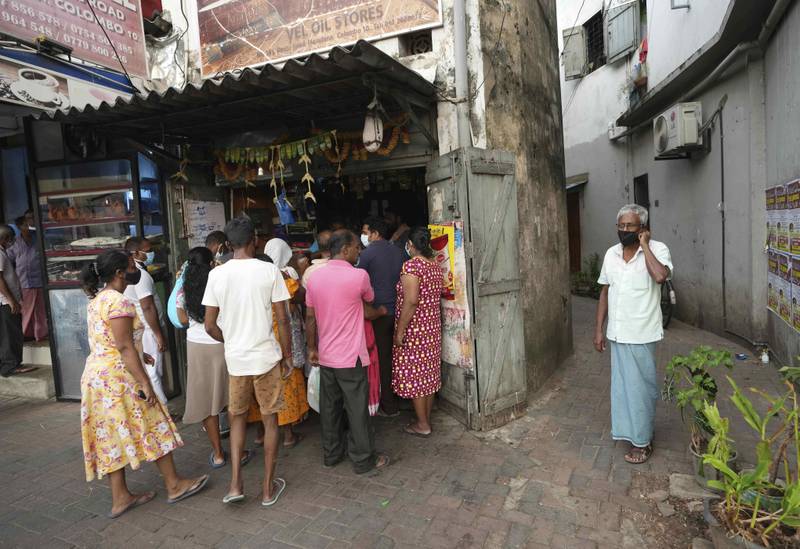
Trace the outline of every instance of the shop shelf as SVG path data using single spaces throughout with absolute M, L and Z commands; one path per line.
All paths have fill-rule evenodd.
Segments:
M 76 261 L 93 259 L 102 252 L 113 249 L 122 249 L 118 247 L 111 247 L 107 248 L 90 249 L 68 250 L 56 250 L 46 251 L 45 254 L 49 261 L 53 262 L 61 260 L 62 261 Z
M 51 280 L 47 282 L 48 288 L 69 288 L 80 287 L 81 283 L 77 280 Z
M 102 225 L 120 223 L 135 223 L 135 217 L 129 216 L 125 217 L 103 218 L 83 219 L 70 219 L 65 221 L 53 222 L 45 222 L 41 224 L 44 230 L 77 227 L 95 225 Z
M 66 189 L 54 191 L 40 192 L 39 195 L 40 198 L 69 198 L 85 196 L 89 196 L 131 191 L 132 189 L 130 182 L 122 185 L 120 185 L 88 188 L 84 189 Z

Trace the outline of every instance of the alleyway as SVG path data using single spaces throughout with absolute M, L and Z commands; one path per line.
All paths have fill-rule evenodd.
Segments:
M 308 437 L 296 449 L 282 452 L 278 473 L 288 481 L 287 491 L 276 508 L 267 510 L 258 505 L 259 464 L 252 463 L 244 470 L 248 500 L 240 506 L 224 506 L 220 501 L 226 490 L 228 469 L 213 473 L 211 485 L 202 495 L 170 507 L 160 495 L 155 501 L 114 521 L 104 518 L 111 500 L 106 483 L 83 481 L 77 403 L 0 401 L 0 547 L 291 547 L 314 548 L 363 547 L 688 547 L 703 528 L 700 512 L 688 513 L 685 504 L 669 499 L 677 513 L 664 518 L 650 494 L 667 489 L 670 472 L 690 473 L 686 450 L 688 439 L 677 412 L 668 404 L 659 403 L 655 454 L 648 464 L 634 467 L 623 462 L 624 447 L 609 440 L 608 355 L 600 356 L 591 349 L 594 301 L 574 298 L 575 354 L 534 399 L 526 416 L 504 428 L 488 434 L 469 433 L 444 413 L 434 413 L 435 436 L 428 440 L 413 439 L 399 432 L 406 418 L 376 421 L 378 446 L 392 456 L 395 463 L 385 472 L 368 478 L 356 477 L 345 463 L 330 471 L 322 468 L 317 421 L 310 421 L 300 428 Z M 659 351 L 659 367 L 672 355 L 702 343 L 750 353 L 720 338 L 674 321 Z M 175 454 L 183 474 L 207 473 L 208 444 L 198 427 L 181 427 L 186 446 Z M 744 384 L 777 390 L 778 374 L 749 360 L 736 363 L 736 378 Z M 131 489 L 140 490 L 161 486 L 154 466 L 128 475 Z

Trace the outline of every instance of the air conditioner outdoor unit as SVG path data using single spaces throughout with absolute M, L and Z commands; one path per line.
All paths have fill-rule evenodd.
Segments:
M 697 149 L 702 146 L 702 137 L 700 130 L 702 123 L 702 109 L 700 101 L 675 104 L 669 109 L 654 119 L 653 124 L 654 148 L 656 158 L 663 157 L 674 157 L 693 149 Z

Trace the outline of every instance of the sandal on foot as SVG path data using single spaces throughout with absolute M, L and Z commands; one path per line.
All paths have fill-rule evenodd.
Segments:
M 273 485 L 273 495 L 271 499 L 267 500 L 262 500 L 262 506 L 267 507 L 274 505 L 276 503 L 286 487 L 286 481 L 281 478 L 275 478 L 272 483 Z
M 227 495 L 223 497 L 222 502 L 225 504 L 237 503 L 242 501 L 246 498 L 244 494 L 237 494 L 235 495 Z
M 304 438 L 304 436 L 298 433 L 295 433 L 293 442 L 289 443 L 288 444 L 284 442 L 282 446 L 286 449 L 291 449 L 297 446 Z
M 645 447 L 632 447 L 630 451 L 626 454 L 624 458 L 628 463 L 635 464 L 642 464 L 646 462 L 651 456 L 653 452 L 653 448 L 652 445 L 649 445 Z
M 423 438 L 429 438 L 433 432 L 424 433 L 417 431 L 412 428 L 412 424 L 410 423 L 404 427 L 403 431 L 407 434 L 418 437 Z
M 108 517 L 110 519 L 115 519 L 132 509 L 147 503 L 154 499 L 156 492 L 152 491 L 140 495 L 132 501 L 124 508 L 122 510 L 115 513 L 113 512 L 109 512 Z
M 167 501 L 168 504 L 174 504 L 195 495 L 205 488 L 206 484 L 208 483 L 209 477 L 208 475 L 203 475 L 193 486 L 188 489 L 182 494 L 173 498 L 168 498 Z
M 223 451 L 223 461 L 219 463 L 216 462 L 214 458 L 214 451 L 212 451 L 210 455 L 208 460 L 209 464 L 212 469 L 219 469 L 227 465 L 227 453 Z
M 244 451 L 240 461 L 241 466 L 243 467 L 249 463 L 255 454 L 255 451 L 250 449 L 249 449 L 244 450 Z

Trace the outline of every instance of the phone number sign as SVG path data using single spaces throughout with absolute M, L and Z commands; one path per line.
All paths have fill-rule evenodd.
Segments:
M 76 58 L 119 71 L 121 62 L 130 74 L 146 78 L 148 74 L 140 0 L 0 0 L 0 32 L 18 39 L 31 42 L 42 36 L 72 48 L 72 55 Z

